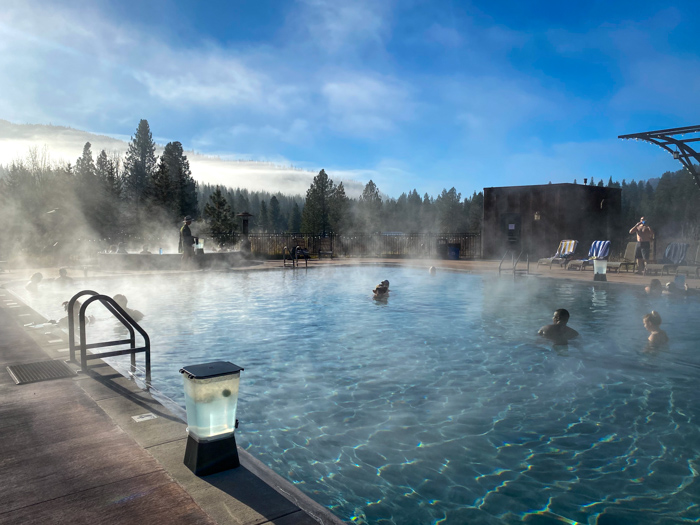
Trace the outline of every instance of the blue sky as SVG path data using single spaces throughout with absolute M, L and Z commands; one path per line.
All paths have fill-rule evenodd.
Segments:
M 700 60 L 696 24 L 700 16 L 700 2 L 390 1 L 178 1 L 172 0 L 101 2 L 5 0 L 0 15 L 0 118 L 17 123 L 55 124 L 125 138 L 133 134 L 140 118 L 147 119 L 158 142 L 180 140 L 187 149 L 231 159 L 255 159 L 326 171 L 335 179 L 374 180 L 384 193 L 395 197 L 414 188 L 434 195 L 454 185 L 464 196 L 483 187 L 572 181 L 587 178 L 644 179 L 681 167 L 671 156 L 648 144 L 617 140 L 616 135 L 700 123 L 700 108 L 694 103 L 700 86 Z

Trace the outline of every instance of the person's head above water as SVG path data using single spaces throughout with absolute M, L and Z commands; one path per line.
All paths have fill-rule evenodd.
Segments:
M 128 301 L 126 297 L 122 294 L 116 294 L 113 298 L 116 303 L 124 310 L 127 306 Z
M 67 270 L 64 268 L 60 268 L 59 271 L 59 276 L 62 277 L 66 277 L 67 275 Z
M 567 324 L 570 317 L 568 310 L 564 309 L 559 309 L 554 312 L 553 316 L 553 320 L 554 324 L 558 324 L 565 325 Z
M 651 311 L 653 312 L 646 314 L 643 318 L 644 327 L 651 331 L 653 329 L 658 329 L 662 323 L 662 319 L 659 313 L 655 311 Z

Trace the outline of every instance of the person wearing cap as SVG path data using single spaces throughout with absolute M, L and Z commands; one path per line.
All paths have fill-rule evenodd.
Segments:
M 632 227 L 629 232 L 630 234 L 635 233 L 637 238 L 637 244 L 635 252 L 635 258 L 637 261 L 637 273 L 644 274 L 646 269 L 646 261 L 648 261 L 650 252 L 650 242 L 654 237 L 654 231 L 647 225 L 644 217 L 641 217 L 639 222 Z
M 183 223 L 184 223 L 180 230 L 179 252 L 182 253 L 182 259 L 187 260 L 194 256 L 194 237 L 193 237 L 189 226 L 192 221 L 192 217 L 188 215 L 184 218 Z

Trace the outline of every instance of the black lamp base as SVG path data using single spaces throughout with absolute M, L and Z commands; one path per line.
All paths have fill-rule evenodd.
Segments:
M 189 434 L 187 441 L 184 463 L 196 476 L 205 476 L 235 468 L 240 465 L 235 437 L 232 433 L 230 437 L 217 440 L 199 442 Z
M 598 273 L 600 274 L 594 274 L 594 281 L 607 281 L 606 274 L 602 274 Z

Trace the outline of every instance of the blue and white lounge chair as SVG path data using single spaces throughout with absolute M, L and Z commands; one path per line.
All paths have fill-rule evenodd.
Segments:
M 674 270 L 679 266 L 683 264 L 687 254 L 689 246 L 689 243 L 684 243 L 672 242 L 667 245 L 662 261 L 660 263 L 646 264 L 645 269 L 645 274 L 650 273 L 655 273 L 660 271 L 662 276 L 665 273 L 670 275 L 670 270 Z
M 562 240 L 560 243 L 556 253 L 553 257 L 547 258 L 539 259 L 537 266 L 538 268 L 540 264 L 549 266 L 551 270 L 551 265 L 556 263 L 557 265 L 566 267 L 567 263 L 571 260 L 579 242 L 575 240 Z
M 571 260 L 567 266 L 567 269 L 576 269 L 583 270 L 587 266 L 592 265 L 594 260 L 604 260 L 608 258 L 610 250 L 610 240 L 605 241 L 594 241 L 591 246 L 588 253 L 588 257 L 585 259 Z

